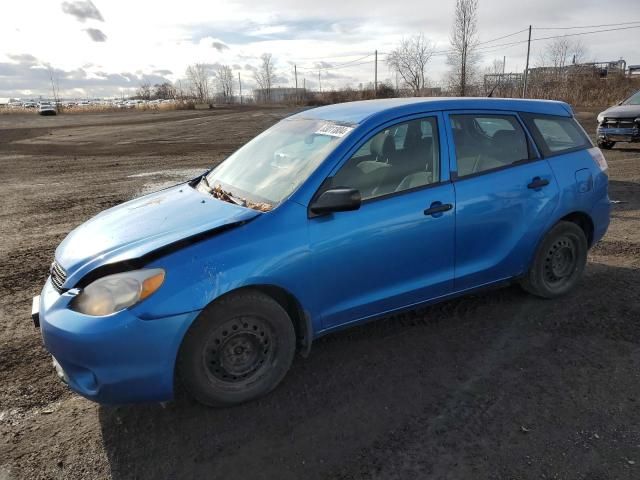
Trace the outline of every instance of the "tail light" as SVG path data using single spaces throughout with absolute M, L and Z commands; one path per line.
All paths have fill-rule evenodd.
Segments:
M 588 150 L 590 155 L 594 161 L 602 171 L 606 171 L 608 169 L 608 165 L 606 160 L 600 148 L 595 147 Z

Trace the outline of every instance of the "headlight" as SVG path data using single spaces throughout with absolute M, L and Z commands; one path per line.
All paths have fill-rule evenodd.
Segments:
M 99 316 L 109 315 L 134 305 L 146 298 L 159 289 L 165 279 L 165 272 L 161 269 L 143 269 L 105 276 L 91 283 L 80 292 L 73 302 L 72 309 L 86 315 Z
M 605 118 L 604 114 L 603 113 L 599 113 L 597 117 L 597 121 L 599 124 L 603 122 Z

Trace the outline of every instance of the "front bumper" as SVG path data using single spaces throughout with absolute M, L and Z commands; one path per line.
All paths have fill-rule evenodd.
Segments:
M 197 315 L 198 311 L 149 320 L 139 318 L 130 310 L 124 310 L 106 317 L 92 317 L 73 311 L 68 306 L 77 293 L 71 291 L 59 294 L 48 279 L 40 296 L 38 318 L 44 344 L 62 370 L 64 378 L 72 390 L 87 398 L 102 403 L 115 404 L 171 400 L 173 396 L 174 370 L 179 347 L 185 333 Z
M 621 142 L 636 142 L 640 141 L 640 128 L 637 127 L 633 128 L 614 128 L 600 127 L 597 128 L 597 139 L 599 140 Z

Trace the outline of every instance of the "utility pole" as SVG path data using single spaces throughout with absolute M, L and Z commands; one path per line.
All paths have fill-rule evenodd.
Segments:
M 378 57 L 378 52 L 376 48 L 375 53 L 375 60 L 374 79 L 374 97 L 377 97 L 377 77 Z
M 503 56 L 503 64 L 502 71 L 503 77 L 505 73 L 506 57 L 507 56 Z
M 295 84 L 295 93 L 296 105 L 298 102 L 298 88 L 297 69 L 297 65 L 294 64 L 294 68 Z
M 242 104 L 242 90 L 241 75 L 239 71 L 238 74 L 239 90 L 240 104 Z
M 319 68 L 318 74 L 319 88 L 319 92 L 322 93 L 321 82 L 321 71 Z
M 526 65 L 524 74 L 523 91 L 522 98 L 526 98 L 527 91 L 528 75 L 529 63 L 530 53 L 531 33 L 532 29 L 531 25 L 529 26 L 528 41 L 527 54 L 526 61 Z

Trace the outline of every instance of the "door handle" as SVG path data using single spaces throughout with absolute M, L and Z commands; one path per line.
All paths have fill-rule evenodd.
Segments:
M 430 215 L 435 216 L 444 212 L 451 210 L 453 207 L 453 205 L 448 203 L 444 204 L 438 201 L 432 203 L 430 207 L 424 211 L 424 215 Z
M 550 183 L 548 179 L 543 179 L 539 177 L 534 177 L 532 181 L 532 182 L 527 185 L 527 188 L 532 189 L 538 189 L 548 185 Z

